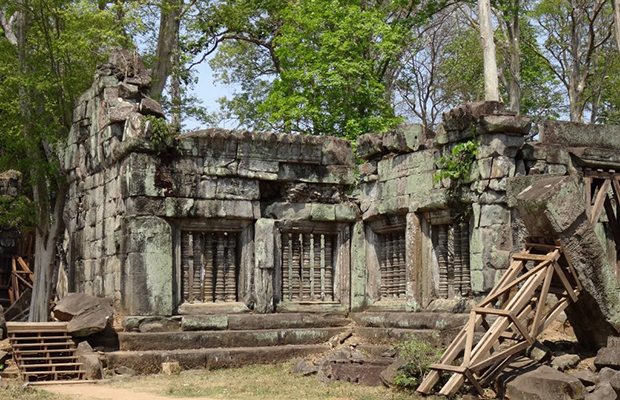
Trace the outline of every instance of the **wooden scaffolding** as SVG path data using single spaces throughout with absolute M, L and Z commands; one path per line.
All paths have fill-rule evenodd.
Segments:
M 13 349 L 13 357 L 19 369 L 24 381 L 29 383 L 70 382 L 85 380 L 83 366 L 78 360 L 76 345 L 67 331 L 67 322 L 29 323 L 15 323 L 7 322 L 7 329 L 10 343 Z
M 525 250 L 513 255 L 510 266 L 486 298 L 471 311 L 469 320 L 445 352 L 439 362 L 430 366 L 431 370 L 416 391 L 429 395 L 443 374 L 448 374 L 449 378 L 438 394 L 449 396 L 454 395 L 467 380 L 479 394 L 483 395 L 483 387 L 488 386 L 504 367 L 535 342 L 535 338 L 572 302 L 576 302 L 582 286 L 572 265 L 560 242 L 530 241 L 526 243 Z M 546 300 L 549 294 L 557 296 L 558 302 L 551 307 L 547 307 Z

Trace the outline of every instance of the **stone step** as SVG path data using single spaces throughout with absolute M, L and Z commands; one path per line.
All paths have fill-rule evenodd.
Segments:
M 349 328 L 343 327 L 334 328 L 294 329 L 264 330 L 244 330 L 173 332 L 153 332 L 149 333 L 119 332 L 118 337 L 120 346 L 120 350 L 131 351 L 160 350 L 179 350 L 226 347 L 230 348 L 237 347 L 251 347 L 314 344 L 327 342 L 330 338 L 343 332 Z
M 380 328 L 364 327 L 358 326 L 353 330 L 361 339 L 370 344 L 375 344 L 394 345 L 408 340 L 415 339 L 430 343 L 436 346 L 444 346 L 450 343 L 459 331 L 445 331 L 441 332 L 437 330 L 425 329 Z
M 191 369 L 204 368 L 208 369 L 238 367 L 254 364 L 267 364 L 276 361 L 282 361 L 297 357 L 306 357 L 310 355 L 323 353 L 329 350 L 329 346 L 325 344 L 315 344 L 313 345 L 292 345 L 269 347 L 246 347 L 207 349 L 199 349 L 164 351 L 153 350 L 149 351 L 122 351 L 110 352 L 106 354 L 107 367 L 112 370 L 119 367 L 127 367 L 141 374 L 161 373 L 162 362 L 178 362 L 183 369 Z
M 319 328 L 340 327 L 348 325 L 352 322 L 340 313 L 283 313 L 281 314 L 231 314 L 209 315 L 190 315 L 167 317 L 133 316 L 124 318 L 123 325 L 124 330 L 128 332 L 168 332 L 191 331 L 232 330 L 288 329 L 301 328 Z
M 351 319 L 359 326 L 366 327 L 389 328 L 417 329 L 446 330 L 460 329 L 468 320 L 469 314 L 422 312 L 413 313 L 411 312 L 361 312 L 351 314 Z

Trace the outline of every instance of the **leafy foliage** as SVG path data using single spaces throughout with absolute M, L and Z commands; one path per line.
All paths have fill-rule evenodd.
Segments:
M 143 117 L 148 125 L 148 129 L 150 133 L 150 140 L 154 147 L 160 151 L 164 147 L 170 144 L 174 137 L 174 131 L 172 127 L 162 118 L 151 115 Z
M 428 342 L 416 338 L 412 338 L 395 346 L 400 358 L 407 362 L 400 368 L 399 373 L 395 378 L 395 382 L 398 388 L 409 390 L 415 390 L 420 384 L 429 371 L 430 365 L 438 361 L 444 349 L 434 347 Z
M 437 162 L 440 169 L 434 176 L 435 181 L 439 181 L 443 179 L 448 178 L 458 184 L 464 183 L 469 177 L 471 169 L 477 154 L 478 142 L 474 139 L 459 143 L 453 147 L 451 152 L 439 158 Z

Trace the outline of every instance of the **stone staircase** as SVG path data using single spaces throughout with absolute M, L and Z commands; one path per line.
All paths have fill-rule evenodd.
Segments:
M 340 313 L 299 313 L 206 315 L 163 317 L 127 317 L 124 322 L 124 332 L 118 332 L 119 350 L 106 353 L 108 370 L 126 366 L 138 373 L 156 373 L 161 371 L 162 363 L 178 362 L 183 369 L 237 367 L 250 364 L 268 363 L 316 354 L 326 353 L 345 342 L 371 355 L 379 355 L 397 343 L 413 336 L 439 345 L 448 343 L 467 319 L 466 314 L 367 312 L 348 315 Z

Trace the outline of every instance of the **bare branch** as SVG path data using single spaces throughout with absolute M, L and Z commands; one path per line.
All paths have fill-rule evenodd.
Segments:
M 15 12 L 7 22 L 6 16 L 4 11 L 0 10 L 0 26 L 2 29 L 5 37 L 13 46 L 17 46 L 18 42 L 14 27 L 17 20 L 18 12 Z

